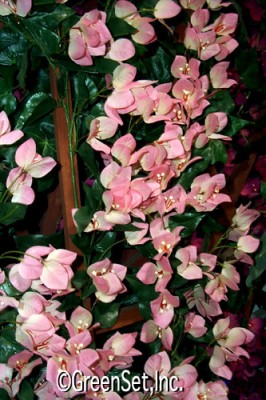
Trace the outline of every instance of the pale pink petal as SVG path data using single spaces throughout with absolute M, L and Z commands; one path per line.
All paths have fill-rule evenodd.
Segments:
M 259 239 L 257 239 L 249 235 L 244 236 L 240 237 L 237 243 L 237 247 L 238 249 L 247 253 L 251 253 L 255 252 L 258 248 L 260 243 Z
M 113 60 L 121 62 L 129 59 L 135 55 L 135 48 L 133 44 L 130 40 L 123 38 L 121 38 L 112 43 L 109 51 L 106 55 Z
M 180 10 L 181 12 L 181 7 L 176 3 L 172 0 L 159 0 L 155 6 L 154 16 L 159 19 L 172 18 L 179 14 Z

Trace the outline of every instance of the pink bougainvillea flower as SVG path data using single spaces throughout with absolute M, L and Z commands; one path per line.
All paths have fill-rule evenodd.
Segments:
M 112 156 L 119 161 L 122 165 L 123 166 L 128 166 L 131 158 L 131 156 L 135 149 L 137 144 L 135 138 L 129 133 L 127 134 L 122 136 L 116 140 L 112 147 L 111 152 Z
M 168 218 L 163 219 L 161 218 L 156 218 L 151 222 L 150 227 L 150 231 L 152 238 L 152 242 L 155 249 L 157 250 L 158 254 L 154 259 L 159 260 L 163 255 L 170 256 L 174 247 L 181 241 L 180 232 L 185 228 L 182 226 L 175 227 L 171 232 L 168 228 Z
M 0 291 L 0 311 L 4 310 L 7 307 L 12 307 L 17 308 L 19 306 L 19 302 L 13 297 L 7 296 L 5 292 L 1 290 Z
M 101 301 L 107 303 L 113 301 L 119 293 L 122 293 L 126 291 L 126 288 L 122 282 L 125 277 L 127 269 L 125 266 L 118 264 L 112 264 L 108 258 L 90 265 L 87 270 L 88 275 L 92 278 L 93 283 L 97 290 L 95 296 Z
M 167 213 L 173 210 L 173 209 L 177 211 L 178 214 L 182 214 L 185 210 L 186 202 L 186 193 L 182 186 L 178 184 L 171 189 L 170 189 L 165 192 L 164 192 L 157 196 L 157 198 L 155 202 L 155 209 L 154 211 L 158 210 L 159 214 L 162 216 Z
M 62 249 L 54 249 L 51 245 L 50 247 L 42 246 L 34 246 L 28 249 L 20 263 L 12 267 L 9 276 L 15 287 L 19 290 L 24 291 L 23 289 L 29 287 L 28 285 L 32 285 L 35 280 L 40 280 L 40 283 L 53 292 L 59 292 L 64 290 L 71 291 L 71 281 L 73 274 L 70 264 L 72 264 L 76 257 L 76 253 Z
M 216 41 L 216 35 L 214 31 L 203 32 L 198 34 L 195 29 L 189 26 L 187 26 L 185 33 L 184 44 L 186 48 L 197 51 L 200 60 L 207 60 L 215 56 L 220 52 L 220 48 Z
M 108 139 L 114 136 L 116 132 L 118 125 L 117 121 L 105 116 L 101 116 L 91 121 L 89 135 L 86 141 L 94 150 L 101 151 L 107 154 L 111 153 L 110 152 L 110 148 L 106 145 L 101 142 L 103 140 Z
M 222 300 L 227 300 L 226 294 L 228 290 L 227 291 L 227 287 L 235 291 L 239 290 L 238 284 L 240 281 L 240 276 L 235 267 L 225 261 L 222 266 L 222 270 L 220 274 L 213 274 L 212 279 L 206 284 L 205 291 L 214 301 L 219 302 Z
M 34 367 L 38 365 L 42 364 L 42 360 L 40 357 L 30 362 L 29 361 L 33 355 L 33 353 L 27 350 L 24 350 L 20 352 L 11 356 L 8 360 L 7 365 L 11 367 L 15 370 L 19 372 L 15 380 L 20 382 L 19 383 L 26 377 L 30 375 Z M 15 395 L 15 393 L 12 394 Z
M 245 235 L 247 236 L 243 236 L 238 239 L 237 246 L 238 250 L 239 250 L 243 251 L 247 253 L 251 253 L 255 252 L 258 248 L 260 243 L 259 239 L 257 239 L 249 235 Z
M 223 60 L 236 49 L 239 45 L 239 43 L 233 38 L 229 35 L 225 36 L 221 36 L 217 37 L 216 42 L 219 46 L 220 50 L 218 54 L 214 57 L 217 61 L 221 61 Z
M 195 178 L 191 186 L 191 192 L 187 196 L 187 204 L 191 205 L 198 211 L 212 211 L 218 205 L 223 202 L 230 202 L 231 200 L 229 196 L 224 194 L 219 193 L 221 189 L 225 187 L 225 176 L 222 174 L 218 174 L 211 177 L 208 173 L 206 173 Z
M 78 306 L 72 313 L 69 321 L 66 322 L 66 326 L 71 337 L 78 333 L 88 330 L 91 325 L 92 321 L 92 314 L 86 309 L 80 306 Z
M 177 267 L 177 271 L 179 275 L 180 275 L 184 278 L 189 280 L 192 279 L 200 279 L 203 277 L 203 273 L 201 268 L 196 264 L 197 256 L 197 248 L 194 246 L 188 246 L 184 248 L 179 249 L 174 256 L 181 261 L 181 264 Z
M 187 60 L 187 58 L 183 56 L 179 55 L 177 55 L 174 60 L 171 66 L 171 74 L 175 77 L 180 79 L 181 78 L 185 78 L 195 80 L 199 78 L 200 74 L 199 69 L 200 65 L 200 61 L 194 58 Z
M 241 205 L 236 209 L 236 213 L 233 218 L 232 221 L 231 225 L 232 229 L 229 234 L 229 239 L 235 241 L 237 241 L 240 237 L 241 236 L 245 236 L 249 232 L 251 224 L 260 216 L 260 212 L 254 209 L 249 209 L 248 207 L 250 206 L 251 202 L 245 205 L 247 206 Z
M 188 313 L 185 317 L 185 321 L 184 332 L 186 332 L 192 335 L 193 337 L 198 338 L 202 336 L 206 333 L 207 329 L 204 325 L 205 325 L 205 321 L 204 318 L 194 313 Z
M 253 265 L 253 259 L 246 253 L 254 253 L 258 248 L 260 244 L 260 243 L 259 239 L 255 238 L 250 235 L 240 236 L 237 242 L 237 248 L 234 252 L 235 257 L 240 261 L 248 264 Z
M 28 14 L 32 6 L 32 0 L 16 0 L 16 2 L 13 0 L 1 0 L 0 3 L 0 15 L 4 16 L 9 15 L 13 13 L 19 16 L 24 17 Z
M 154 341 L 158 338 L 160 339 L 165 349 L 171 351 L 174 337 L 173 336 L 173 332 L 171 328 L 170 327 L 164 328 L 159 327 L 161 326 L 156 325 L 154 321 L 153 320 L 149 320 L 143 324 L 140 336 L 140 340 L 145 343 L 150 343 Z
M 206 1 L 207 0 L 180 0 L 180 3 L 183 7 L 187 9 L 196 10 L 202 7 Z
M 24 136 L 24 133 L 20 130 L 15 130 L 11 131 L 11 128 L 9 120 L 6 113 L 3 111 L 1 112 L 0 113 L 0 145 L 9 145 L 14 143 Z M 0 7 L 1 9 L 1 4 Z
M 166 328 L 171 322 L 174 316 L 174 308 L 179 307 L 179 298 L 178 296 L 174 296 L 166 289 L 160 293 L 160 294 L 158 298 L 154 300 L 150 303 L 153 317 L 155 323 L 162 328 Z
M 53 356 L 48 359 L 47 364 L 46 376 L 46 380 L 51 383 L 54 391 L 59 398 L 64 398 L 64 393 L 60 390 L 58 384 L 57 386 L 58 371 L 64 371 L 68 372 L 70 377 L 74 372 L 78 370 L 78 360 L 76 356 L 62 353 L 64 354 L 58 354 Z M 76 392 L 72 387 L 67 394 L 68 398 L 74 397 Z M 69 384 L 69 379 L 67 376 L 64 380 L 65 385 Z M 53 398 L 56 398 L 54 393 Z
M 129 244 L 135 246 L 133 245 L 143 244 L 150 240 L 150 238 L 149 237 L 145 237 L 147 233 L 149 228 L 149 224 L 145 223 L 137 222 L 133 222 L 132 225 L 132 227 L 136 227 L 137 230 L 135 231 L 125 231 L 125 235 L 126 239 Z
M 213 24 L 209 25 L 206 29 L 214 29 L 214 30 L 217 35 L 224 36 L 234 33 L 235 30 L 237 26 L 238 18 L 238 14 L 234 13 L 228 13 L 226 14 L 222 14 L 215 20 Z
M 35 198 L 35 193 L 31 187 L 32 183 L 32 176 L 21 168 L 19 167 L 12 169 L 9 173 L 8 178 L 7 176 L 6 186 L 8 190 L 12 195 L 11 202 L 14 203 L 18 203 L 28 205 L 32 204 Z
M 198 399 L 204 399 L 204 397 L 209 400 L 228 400 L 228 393 L 229 389 L 225 382 L 221 380 L 216 381 L 212 381 L 205 383 L 201 380 L 200 382 L 195 382 L 195 383 L 188 391 L 183 400 Z
M 237 327 L 230 329 L 229 325 L 230 323 L 230 318 L 226 317 L 217 321 L 213 328 L 213 333 L 219 345 L 214 347 L 214 350 L 209 363 L 210 368 L 214 373 L 227 379 L 231 379 L 233 373 L 225 363 L 228 361 L 235 361 L 241 356 L 249 357 L 248 352 L 241 347 L 241 346 L 250 342 L 253 340 L 255 335 L 247 329 L 241 327 Z
M 112 38 L 111 34 L 108 29 L 105 23 L 106 21 L 106 13 L 95 9 L 83 15 L 79 21 L 70 30 L 70 40 L 68 52 L 71 59 L 76 63 L 80 65 L 92 65 L 93 63 L 92 56 L 102 56 L 106 54 L 106 45 Z
M 103 231 L 111 230 L 114 225 L 113 223 L 107 221 L 105 217 L 106 216 L 106 212 L 104 211 L 97 211 L 93 216 L 86 228 L 85 226 L 84 232 L 91 232 L 96 230 Z M 72 210 L 73 216 L 75 215 L 76 210 Z M 75 220 L 74 218 L 74 222 L 75 224 Z
M 0 285 L 2 285 L 4 283 L 5 279 L 5 273 L 0 267 Z
M 227 7 L 233 3 L 227 2 L 223 2 L 223 0 L 207 0 L 208 7 L 213 10 L 219 9 L 219 8 L 223 7 Z
M 135 55 L 135 48 L 133 44 L 130 40 L 125 38 L 121 38 L 111 42 L 110 48 L 105 57 L 120 62 L 125 61 L 131 58 Z
M 103 347 L 103 351 L 99 352 L 99 353 L 103 354 L 104 351 L 107 356 L 109 367 L 109 369 L 117 365 L 122 365 L 123 368 L 131 366 L 133 361 L 133 357 L 143 354 L 138 350 L 133 347 L 135 345 L 137 334 L 137 332 L 126 333 L 122 334 L 118 331 L 108 339 L 105 343 Z
M 38 293 L 30 292 L 26 292 L 21 298 L 19 303 L 18 310 L 20 316 L 24 318 L 28 318 L 33 314 L 38 314 L 42 313 L 45 309 L 46 306 L 50 305 L 50 302 L 43 297 L 43 296 Z
M 163 257 L 155 264 L 149 262 L 145 263 L 138 272 L 136 276 L 141 281 L 146 284 L 154 284 L 156 281 L 155 290 L 160 292 L 164 290 L 170 280 L 173 273 L 171 266 L 167 257 Z
M 55 167 L 56 163 L 51 157 L 43 157 L 36 152 L 36 142 L 31 138 L 19 146 L 15 154 L 15 160 L 18 166 L 22 168 L 24 172 L 28 172 L 33 178 L 41 178 L 47 174 Z
M 144 366 L 144 369 L 145 373 L 154 379 L 158 373 L 158 371 L 160 376 L 169 376 L 169 375 L 171 368 L 171 362 L 168 355 L 165 351 L 163 351 L 149 357 Z
M 229 62 L 219 62 L 212 67 L 210 71 L 210 78 L 213 88 L 217 89 L 218 88 L 228 88 L 237 83 L 235 80 L 227 78 L 227 69 L 229 65 Z
M 115 14 L 118 18 L 122 18 L 124 20 L 130 25 L 136 29 L 136 32 L 131 35 L 132 39 L 137 43 L 142 44 L 147 44 L 152 42 L 156 40 L 156 34 L 154 29 L 152 25 L 149 23 L 153 21 L 153 18 L 143 17 L 138 13 L 136 6 L 132 3 L 126 0 L 118 0 L 115 5 Z
M 181 7 L 176 3 L 172 0 L 160 0 L 156 3 L 154 11 L 154 16 L 158 19 L 163 19 L 172 18 L 179 14 L 181 10 Z
M 209 10 L 205 9 L 198 9 L 194 12 L 192 13 L 190 21 L 192 26 L 195 30 L 197 33 L 201 33 L 204 29 L 208 22 L 210 18 L 210 14 Z
M 199 284 L 196 284 L 193 290 L 190 290 L 185 293 L 185 297 L 187 301 L 188 308 L 191 309 L 195 306 L 200 314 L 204 317 L 211 317 L 219 315 L 223 312 L 222 311 L 219 305 L 219 303 L 211 299 L 208 300 L 210 301 L 206 301 L 206 298 L 204 290 Z
M 195 144 L 196 147 L 199 148 L 203 147 L 210 139 L 218 139 L 222 140 L 231 141 L 231 137 L 217 133 L 224 129 L 225 126 L 227 125 L 228 119 L 226 114 L 222 112 L 218 112 L 216 113 L 209 113 L 205 119 L 205 128 L 206 128 L 205 132 L 200 134 L 197 138 Z

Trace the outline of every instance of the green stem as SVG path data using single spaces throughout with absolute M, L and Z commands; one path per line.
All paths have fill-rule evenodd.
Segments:
M 100 261 L 104 258 L 105 254 L 109 252 L 108 251 L 118 244 L 122 243 L 127 239 L 123 238 L 125 239 L 122 239 L 111 245 L 106 249 L 105 250 L 102 254 L 99 260 Z
M 71 178 L 73 192 L 74 198 L 74 202 L 75 208 L 79 207 L 77 188 L 76 176 L 75 171 L 75 155 L 77 140 L 77 132 L 75 122 L 75 112 L 76 112 L 75 108 L 71 117 L 70 112 L 70 107 L 68 93 L 68 73 L 66 77 L 65 92 L 65 101 L 63 104 L 64 109 L 68 128 L 68 140 L 70 160 Z

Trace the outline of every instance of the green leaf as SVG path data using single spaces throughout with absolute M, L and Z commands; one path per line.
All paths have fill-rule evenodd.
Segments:
M 266 182 L 261 182 L 261 189 L 260 187 L 261 193 L 263 198 L 266 199 Z
M 93 61 L 94 61 L 93 69 L 99 73 L 103 73 L 104 74 L 109 73 L 111 74 L 114 70 L 115 68 L 119 66 L 119 63 L 115 61 L 110 59 L 106 59 L 101 57 L 94 57 Z
M 0 338 L 0 363 L 7 363 L 9 357 L 23 350 L 24 348 L 12 338 L 8 339 L 2 336 Z M 14 332 L 14 327 L 9 329 L 12 329 L 9 331 L 6 328 L 5 332 L 5 335 L 9 336 L 9 333 Z
M 130 35 L 136 32 L 136 29 L 127 23 L 127 22 L 120 18 L 112 17 L 108 22 L 108 27 L 111 32 L 113 37 L 117 37 L 121 36 L 126 37 L 124 36 Z
M 50 244 L 56 248 L 60 248 L 64 247 L 64 242 L 63 231 L 50 235 L 46 235 L 36 234 L 21 236 L 15 236 L 14 238 L 16 243 L 19 250 L 24 252 L 29 248 L 33 246 L 49 246 Z
M 3 284 L 0 285 L 0 288 L 5 292 L 7 296 L 11 297 L 15 297 L 19 296 L 20 297 L 22 293 L 17 290 L 10 282 L 8 278 L 6 278 Z
M 26 400 L 24 399 L 30 400 L 34 400 L 34 392 L 32 387 L 30 383 L 24 379 L 21 384 L 20 387 L 20 389 L 18 395 L 18 399 L 21 400 Z
M 99 322 L 102 328 L 111 328 L 116 322 L 118 318 L 120 305 L 121 304 L 113 302 L 111 303 L 97 303 L 93 309 L 93 314 L 96 321 Z
M 17 102 L 15 96 L 10 92 L 12 92 L 12 88 L 4 79 L 0 79 L 0 109 L 5 111 L 8 114 L 12 113 L 16 108 Z
M 219 91 L 211 97 L 210 101 L 211 105 L 207 107 L 207 113 L 220 112 L 221 110 L 227 114 L 227 115 L 231 113 L 234 110 L 235 106 L 234 102 L 228 90 L 223 90 Z
M 109 232 L 104 232 L 101 237 L 97 242 L 94 247 L 97 252 L 104 253 L 111 247 L 115 244 L 116 240 L 116 233 L 111 231 L 107 231 Z
M 255 48 L 251 49 L 243 49 L 239 52 L 235 60 L 237 70 L 243 82 L 248 89 L 258 89 L 261 84 L 261 75 L 258 60 L 259 56 Z
M 74 286 L 78 289 L 80 289 L 88 283 L 88 281 L 90 281 L 89 277 L 86 271 L 84 270 L 78 270 L 77 272 L 76 270 L 74 277 L 72 278 L 72 282 Z
M 15 222 L 23 219 L 25 215 L 27 207 L 27 206 L 21 204 L 15 203 L 3 203 L 5 204 L 1 204 L 0 211 L 0 223 L 1 223 L 7 226 Z
M 172 77 L 170 71 L 171 65 L 173 60 L 172 59 L 162 48 L 163 47 L 158 47 L 155 54 L 150 58 L 145 63 L 149 70 L 150 79 L 154 80 L 158 80 L 161 84 L 162 83 L 168 82 L 172 80 Z
M 95 159 L 94 151 L 88 143 L 84 142 L 80 147 L 78 151 L 78 153 L 85 163 L 85 164 L 89 169 L 93 176 L 95 177 L 99 176 L 98 164 L 97 163 Z
M 191 213 L 186 213 L 170 217 L 169 221 L 169 225 L 171 229 L 173 229 L 179 226 L 184 226 L 185 228 L 181 233 L 181 237 L 187 237 L 191 235 L 205 216 L 205 214 L 203 213 L 195 213 L 189 212 Z
M 147 285 L 142 283 L 137 277 L 128 275 L 127 274 L 126 278 L 131 288 L 141 301 L 151 301 L 158 297 L 158 293 L 155 292 L 154 285 Z
M 27 101 L 24 105 L 21 112 L 16 125 L 16 129 L 22 129 L 26 123 L 29 125 L 40 118 L 49 113 L 55 108 L 55 101 L 50 96 L 43 92 L 39 92 L 32 95 Z
M 0 389 L 0 396 L 1 400 L 10 400 L 10 397 L 6 390 L 5 390 L 1 388 Z
M 90 208 L 85 206 L 86 207 L 82 207 L 75 212 L 74 217 L 78 227 L 77 229 L 79 234 L 81 234 L 90 222 L 93 216 L 93 212 Z
M 211 163 L 212 165 L 218 162 L 223 162 L 221 163 L 225 164 L 227 160 L 227 150 L 224 144 L 219 140 L 211 140 L 208 145 L 210 149 L 210 153 L 211 157 L 210 156 Z
M 195 163 L 182 173 L 178 181 L 179 184 L 181 184 L 185 190 L 189 190 L 192 182 L 200 174 L 205 172 L 210 163 L 210 159 L 209 158 L 204 156 L 202 151 L 202 153 L 203 159 L 198 161 Z
M 228 136 L 232 136 L 239 132 L 242 129 L 250 124 L 250 121 L 249 121 L 239 118 L 233 116 L 229 116 L 229 125 L 228 127 L 223 133 L 225 132 Z
M 32 43 L 37 47 L 41 49 L 42 53 L 41 55 L 48 57 L 52 54 L 56 54 L 58 52 L 60 40 L 58 35 L 51 29 L 43 26 L 36 22 L 32 19 L 23 19 L 23 25 L 25 25 L 27 30 L 29 34 L 29 37 Z
M 18 313 L 16 309 L 12 309 L 8 308 L 10 309 L 6 309 L 2 311 L 1 310 L 0 317 L 0 323 L 7 323 L 8 320 L 8 323 L 12 323 L 12 321 L 15 325 Z M 3 287 L 1 284 L 1 289 L 3 289 Z
M 76 308 L 82 304 L 80 297 L 78 296 L 74 293 L 70 293 L 69 295 L 65 296 L 60 299 L 61 304 L 58 308 L 58 309 L 60 312 L 72 310 L 72 309 Z
M 139 309 L 142 316 L 145 320 L 148 320 L 153 319 L 152 316 L 150 306 L 150 301 L 139 301 Z
M 260 277 L 264 272 L 266 269 L 266 262 L 265 264 L 266 256 L 266 232 L 262 235 L 261 241 L 261 245 L 259 253 L 256 254 L 254 265 L 250 267 L 250 271 L 248 276 L 246 280 L 246 284 L 249 288 L 250 287 L 252 286 L 254 281 Z
M 52 30 L 59 26 L 60 23 L 74 15 L 75 15 L 75 11 L 72 9 L 63 5 L 59 5 L 51 12 L 43 13 L 39 12 L 33 15 L 31 18 L 32 23 L 37 27 L 41 25 L 46 27 Z M 34 6 L 53 4 L 54 6 L 54 0 L 34 0 Z

